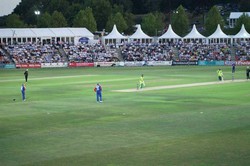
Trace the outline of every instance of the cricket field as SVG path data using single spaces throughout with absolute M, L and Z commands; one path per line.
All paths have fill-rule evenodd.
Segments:
M 83 166 L 245 166 L 250 165 L 250 81 L 246 80 L 245 72 L 246 66 L 237 66 L 233 82 L 232 80 L 231 66 L 220 66 L 224 74 L 225 82 L 219 82 L 216 71 L 220 67 L 184 66 L 153 67 L 147 67 L 73 68 L 29 69 L 29 78 L 26 84 L 26 101 L 22 101 L 20 88 L 24 80 L 24 69 L 0 69 L 0 166 L 66 166 L 70 165 Z M 103 90 L 103 103 L 97 103 L 94 88 L 97 83 L 101 83 Z M 141 74 L 144 74 L 145 88 L 137 90 L 137 84 Z

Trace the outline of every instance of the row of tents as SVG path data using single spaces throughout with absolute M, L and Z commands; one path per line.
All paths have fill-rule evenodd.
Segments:
M 199 33 L 195 25 L 194 24 L 191 31 L 185 37 L 181 37 L 174 32 L 171 25 L 169 25 L 168 30 L 162 35 L 158 37 L 151 37 L 144 33 L 140 25 L 137 25 L 137 30 L 130 36 L 125 36 L 120 33 L 117 29 L 116 25 L 113 26 L 113 30 L 106 36 L 101 37 L 102 43 L 109 44 L 113 43 L 114 44 L 119 44 L 125 42 L 151 43 L 152 42 L 163 42 L 183 40 L 191 40 L 204 42 L 209 43 L 231 43 L 237 40 L 246 40 L 250 39 L 250 34 L 246 30 L 244 24 L 243 24 L 240 31 L 235 35 L 230 36 L 225 34 L 221 29 L 220 25 L 218 25 L 216 31 L 210 36 L 206 37 Z M 84 28 L 7 28 L 5 29 L 0 29 L 0 43 L 16 43 L 14 42 L 22 43 L 30 41 L 33 42 L 49 42 L 54 41 L 58 42 L 62 41 L 69 42 L 73 42 L 76 44 L 82 41 L 94 41 L 94 34 L 89 31 L 88 29 Z
M 163 42 L 169 41 L 186 40 L 195 40 L 195 41 L 199 40 L 204 42 L 213 43 L 225 43 L 234 42 L 234 40 L 242 39 L 245 40 L 250 39 L 250 35 L 246 30 L 244 24 L 242 25 L 241 29 L 236 35 L 230 36 L 225 34 L 221 29 L 220 25 L 217 26 L 217 28 L 214 33 L 207 37 L 206 37 L 197 31 L 196 25 L 193 25 L 193 27 L 191 31 L 186 36 L 182 37 L 181 37 L 174 32 L 172 28 L 171 24 L 170 24 L 167 31 L 162 35 L 157 38 L 158 41 Z M 104 37 L 105 43 L 118 43 L 124 40 L 134 41 L 143 42 L 151 42 L 154 38 L 149 36 L 143 32 L 140 25 L 138 25 L 136 32 L 130 36 L 129 37 L 121 35 L 118 31 L 116 25 L 114 25 L 113 29 L 108 35 Z

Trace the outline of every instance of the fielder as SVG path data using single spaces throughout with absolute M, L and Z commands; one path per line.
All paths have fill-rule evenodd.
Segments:
M 222 70 L 220 69 L 218 69 L 217 72 L 218 77 L 219 81 L 224 81 L 223 74 Z
M 26 99 L 26 95 L 25 94 L 26 88 L 25 84 L 22 84 L 21 88 L 22 100 L 25 101 Z
M 103 102 L 102 99 L 102 87 L 98 82 L 96 86 L 94 89 L 94 90 L 96 93 L 96 101 L 99 102 Z
M 139 81 L 139 87 L 141 90 L 144 86 L 145 87 L 144 77 L 143 74 L 142 74 Z

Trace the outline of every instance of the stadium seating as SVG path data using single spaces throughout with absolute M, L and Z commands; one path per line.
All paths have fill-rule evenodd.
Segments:
M 34 63 L 47 63 L 70 62 L 106 62 L 129 61 L 172 61 L 170 60 L 179 61 L 192 61 L 205 60 L 210 61 L 217 60 L 228 61 L 232 60 L 232 48 L 235 49 L 235 60 L 250 60 L 250 42 L 246 41 L 234 44 L 234 48 L 229 44 L 215 44 L 195 43 L 191 42 L 187 43 L 180 41 L 175 43 L 124 43 L 118 46 L 111 45 L 93 44 L 81 44 L 75 45 L 72 43 L 60 43 L 60 45 L 54 44 L 44 44 L 44 45 L 32 43 L 22 43 L 10 45 L 3 45 L 0 49 L 0 63 L 11 63 L 12 60 L 15 64 Z M 60 51 L 62 48 L 63 54 Z

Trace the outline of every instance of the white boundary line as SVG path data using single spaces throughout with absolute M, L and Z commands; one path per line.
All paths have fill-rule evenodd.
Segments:
M 183 88 L 188 87 L 201 86 L 210 85 L 219 84 L 230 83 L 241 82 L 245 82 L 248 80 L 243 80 L 243 79 L 241 80 L 229 80 L 218 82 L 220 81 L 211 82 L 195 83 L 187 84 L 173 85 L 163 86 L 151 87 L 139 89 L 140 90 L 134 89 L 128 89 L 116 90 L 112 90 L 115 92 L 137 92 L 148 91 L 157 90 L 166 89 Z

